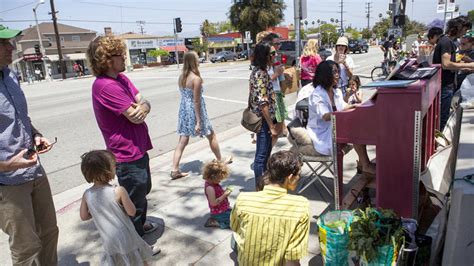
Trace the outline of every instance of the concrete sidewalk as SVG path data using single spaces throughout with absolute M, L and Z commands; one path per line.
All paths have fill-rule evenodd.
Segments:
M 206 198 L 204 194 L 204 182 L 199 174 L 203 163 L 213 159 L 213 155 L 209 149 L 207 140 L 203 139 L 187 147 L 180 165 L 183 171 L 189 171 L 191 175 L 182 179 L 171 181 L 168 175 L 170 171 L 173 151 L 151 159 L 153 189 L 148 196 L 149 204 L 148 218 L 162 225 L 159 229 L 145 238 L 150 243 L 157 243 L 163 251 L 155 258 L 157 265 L 186 265 L 190 264 L 205 265 L 234 265 L 235 258 L 230 247 L 231 230 L 205 228 L 203 225 L 209 216 L 209 211 Z M 92 221 L 82 222 L 79 217 L 80 198 L 83 192 L 91 185 L 85 184 L 54 196 L 60 233 L 58 247 L 59 265 L 97 265 L 102 251 L 101 244 L 98 233 Z M 234 157 L 234 161 L 230 166 L 232 172 L 230 178 L 223 182 L 223 186 L 233 185 L 235 189 L 230 198 L 231 206 L 235 203 L 239 190 L 255 190 L 252 167 L 255 151 L 255 144 L 251 144 L 251 135 L 240 126 L 218 134 L 223 157 L 231 153 Z M 302 261 L 302 265 L 321 265 L 321 260 L 318 241 L 316 220 L 322 212 L 329 208 L 334 208 L 328 204 L 333 202 L 332 197 L 319 185 L 319 192 L 313 185 L 302 194 L 310 200 L 311 206 L 311 225 L 309 249 L 310 254 Z M 11 265 L 7 236 L 1 232 L 0 237 L 0 265 Z M 345 173 L 348 182 L 354 175 L 355 158 L 346 158 L 347 163 Z M 280 138 L 274 150 L 289 149 L 289 144 L 286 138 Z M 332 189 L 332 179 L 326 179 L 326 183 Z M 351 152 L 348 156 L 355 157 L 355 153 Z M 303 172 L 305 175 L 309 170 L 305 168 Z
M 169 180 L 173 151 L 169 152 L 151 160 L 153 188 L 148 197 L 149 203 L 149 219 L 160 224 L 160 229 L 145 237 L 148 243 L 157 243 L 163 251 L 154 258 L 156 265 L 234 265 L 236 259 L 230 247 L 231 230 L 205 228 L 203 225 L 209 216 L 209 211 L 204 191 L 204 182 L 199 174 L 203 163 L 214 159 L 205 138 L 188 146 L 181 161 L 181 169 L 192 173 L 188 177 L 173 181 Z M 60 233 L 58 247 L 59 265 L 98 265 L 102 249 L 98 233 L 92 221 L 82 222 L 79 217 L 80 198 L 89 184 L 85 184 L 54 196 Z M 223 157 L 231 153 L 234 157 L 234 161 L 230 166 L 232 172 L 230 177 L 223 182 L 223 186 L 233 185 L 235 189 L 230 198 L 231 205 L 234 204 L 239 191 L 254 190 L 254 181 L 252 167 L 256 145 L 251 143 L 250 133 L 238 126 L 218 134 Z M 311 214 L 311 225 L 309 243 L 309 255 L 302 260 L 302 265 L 322 265 L 316 221 L 323 212 L 333 209 L 333 199 L 317 181 L 315 186 L 311 186 L 302 194 L 310 200 Z M 344 159 L 344 184 L 354 182 L 359 177 L 354 177 L 356 156 L 352 150 Z M 11 265 L 7 236 L 0 232 L 0 265 Z M 472 137 L 472 120 L 463 120 L 463 135 Z M 467 167 L 472 170 L 473 155 L 458 161 L 458 168 Z M 280 138 L 273 152 L 284 149 L 289 149 L 290 146 L 286 138 Z M 332 189 L 333 179 L 325 178 L 325 183 Z M 302 177 L 309 175 L 309 169 L 304 167 Z M 373 147 L 368 150 L 373 154 Z M 345 190 L 350 186 L 345 185 Z

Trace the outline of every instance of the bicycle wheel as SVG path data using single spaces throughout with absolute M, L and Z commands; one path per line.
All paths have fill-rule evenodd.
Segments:
M 379 67 L 375 67 L 371 72 L 371 77 L 372 81 L 382 80 L 386 78 L 387 76 L 387 75 L 382 67 L 378 66 Z

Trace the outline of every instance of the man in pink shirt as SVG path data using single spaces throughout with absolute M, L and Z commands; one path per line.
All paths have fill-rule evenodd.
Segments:
M 98 37 L 89 44 L 87 54 L 93 74 L 97 77 L 92 87 L 92 102 L 96 119 L 105 141 L 107 149 L 111 151 L 116 157 L 116 173 L 120 185 L 126 188 L 132 201 L 136 207 L 136 215 L 132 219 L 136 230 L 141 236 L 156 229 L 158 225 L 146 221 L 147 207 L 146 195 L 151 191 L 151 176 L 147 151 L 153 148 L 145 120 L 151 108 L 150 103 L 142 97 L 138 90 L 126 76 L 122 73 L 125 69 L 125 56 L 126 48 L 122 41 L 116 38 L 108 36 L 109 37 Z

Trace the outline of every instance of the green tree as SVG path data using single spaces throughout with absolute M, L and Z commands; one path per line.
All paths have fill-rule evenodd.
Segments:
M 233 31 L 234 29 L 229 19 L 225 21 L 218 22 L 216 23 L 212 23 L 212 24 L 215 28 L 218 33 Z
M 328 44 L 327 45 L 336 43 L 338 36 L 337 29 L 336 31 L 336 26 L 331 24 L 324 24 L 320 26 L 321 38 L 321 43 L 324 45 Z
M 474 23 L 474 10 L 471 10 L 467 12 L 467 16 L 469 17 L 470 21 Z
M 148 55 L 149 56 L 154 57 L 158 57 L 156 58 L 163 56 L 168 56 L 171 54 L 167 51 L 162 49 L 155 49 L 157 50 L 152 50 L 147 53 Z
M 258 32 L 266 30 L 267 28 L 276 26 L 283 20 L 284 14 L 283 12 L 286 6 L 282 0 L 274 4 L 272 0 L 245 0 L 240 3 L 236 3 L 231 6 L 228 15 L 232 26 L 240 32 L 250 31 L 252 39 L 255 40 Z
M 201 25 L 200 28 L 200 30 L 202 38 L 202 46 L 206 49 L 200 52 L 206 52 L 206 59 L 207 61 L 209 56 L 208 45 L 208 37 L 213 34 L 216 34 L 217 32 L 215 30 L 214 26 L 206 19 Z
M 201 42 L 201 40 L 200 39 L 196 39 L 192 41 L 193 46 L 193 50 L 197 52 L 199 54 L 203 53 L 201 52 L 206 52 L 206 56 L 207 56 L 208 46 L 208 42 Z
M 349 28 L 346 28 L 345 32 L 349 34 L 350 34 L 351 38 L 354 39 L 360 39 L 361 37 L 361 33 L 356 29 L 351 27 L 347 27 Z
M 376 34 L 377 37 L 382 37 L 384 33 L 387 33 L 389 28 L 391 27 L 391 18 L 382 18 L 380 21 L 376 22 L 372 29 L 372 32 Z
M 147 54 L 147 55 L 152 57 L 156 57 L 157 59 L 160 58 L 159 62 L 160 61 L 162 61 L 161 58 L 162 57 L 168 56 L 171 54 L 167 51 L 162 49 L 157 48 L 159 49 L 149 51 Z
M 409 20 L 408 17 L 405 25 L 403 28 L 403 36 L 405 37 L 412 34 L 419 34 L 423 32 L 427 29 L 426 25 L 420 22 L 413 20 Z
M 365 39 L 371 39 L 372 37 L 372 31 L 370 29 L 364 28 L 361 32 L 362 38 Z

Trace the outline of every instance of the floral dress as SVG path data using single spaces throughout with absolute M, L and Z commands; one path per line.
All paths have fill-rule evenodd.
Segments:
M 181 100 L 179 110 L 178 126 L 177 131 L 178 135 L 185 136 L 198 136 L 195 131 L 196 121 L 195 109 L 194 100 L 194 93 L 193 89 L 189 88 L 179 88 L 181 95 Z M 199 136 L 206 136 L 211 134 L 212 130 L 212 126 L 210 123 L 207 112 L 205 103 L 201 93 L 200 106 L 201 108 L 200 112 L 201 116 L 201 131 Z M 201 92 L 204 90 L 201 87 Z
M 275 94 L 273 90 L 273 86 L 271 80 L 271 78 L 267 71 L 262 70 L 258 68 L 254 68 L 251 73 L 249 82 L 250 88 L 249 97 L 250 107 L 252 111 L 260 117 L 262 116 L 261 109 L 262 104 L 268 104 L 271 119 L 275 122 Z

